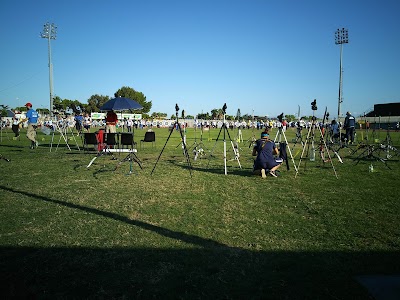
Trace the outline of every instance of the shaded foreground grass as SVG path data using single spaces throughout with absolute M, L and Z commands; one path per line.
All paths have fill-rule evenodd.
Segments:
M 295 180 L 293 166 L 289 172 L 282 168 L 282 177 L 262 179 L 251 175 L 252 160 L 248 143 L 241 143 L 241 170 L 235 160 L 228 161 L 228 176 L 223 175 L 222 141 L 214 143 L 219 130 L 204 134 L 204 146 L 214 150 L 215 157 L 209 159 L 209 150 L 205 158 L 193 162 L 193 179 L 189 174 L 180 146 L 179 133 L 173 133 L 152 176 L 151 171 L 168 135 L 168 130 L 158 129 L 155 149 L 148 145 L 137 153 L 143 161 L 144 169 L 133 166 L 137 175 L 126 176 L 130 163 L 125 163 L 114 172 L 116 162 L 107 156 L 100 157 L 90 169 L 85 168 L 93 155 L 61 147 L 56 151 L 49 152 L 49 136 L 37 150 L 29 151 L 26 140 L 16 141 L 4 139 L 0 147 L 0 153 L 11 159 L 10 163 L 2 161 L 0 210 L 2 214 L 0 236 L 2 295 L 8 298 L 143 298 L 225 299 L 262 298 L 289 299 L 368 299 L 368 294 L 353 278 L 359 275 L 400 273 L 400 249 L 398 185 L 400 172 L 397 156 L 389 161 L 390 170 L 382 163 L 373 161 L 375 173 L 368 173 L 369 160 L 363 159 L 356 165 L 347 148 L 340 150 L 345 164 L 335 163 L 339 180 L 334 175 L 330 164 L 307 162 Z M 188 146 L 194 142 L 194 131 L 188 131 Z M 144 131 L 135 131 L 137 142 L 144 135 Z M 244 139 L 250 138 L 253 132 L 244 130 Z M 294 132 L 287 132 L 289 142 Z M 393 132 L 392 140 L 397 141 L 397 136 Z

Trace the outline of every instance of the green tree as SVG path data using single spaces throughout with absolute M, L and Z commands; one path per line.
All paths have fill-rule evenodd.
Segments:
M 212 109 L 211 112 L 211 118 L 213 119 L 217 119 L 217 118 L 219 115 L 219 109 Z
M 109 96 L 107 96 L 95 94 L 96 95 L 92 95 L 88 100 L 88 104 L 86 108 L 86 111 L 89 112 L 98 112 L 100 111 L 100 107 L 107 101 L 110 100 Z
M 153 112 L 151 115 L 152 118 L 166 118 L 167 116 L 167 114 L 165 113 L 157 112 Z
M 152 105 L 152 101 L 146 101 L 146 96 L 141 92 L 136 91 L 132 88 L 125 86 L 124 86 L 118 90 L 114 95 L 116 97 L 125 97 L 134 100 L 140 104 L 143 108 L 141 111 L 143 112 L 141 113 L 148 113 L 151 109 Z
M 53 109 L 54 109 L 58 111 L 60 111 L 64 109 L 62 105 L 62 100 L 59 96 L 55 96 L 54 98 L 53 96 Z
M 38 108 L 37 111 L 39 113 L 42 115 L 46 115 L 51 113 L 50 112 L 49 109 L 45 108 Z
M 7 110 L 5 106 L 1 105 L 1 111 L 0 109 L 1 113 L 1 117 L 6 117 L 7 115 Z
M 297 120 L 296 116 L 294 115 L 285 115 L 287 121 L 289 122 Z
M 210 116 L 208 112 L 206 113 L 200 113 L 197 115 L 197 119 L 204 120 L 209 120 L 210 118 Z

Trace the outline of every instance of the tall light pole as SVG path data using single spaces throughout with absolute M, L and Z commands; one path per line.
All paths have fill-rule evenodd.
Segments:
M 53 116 L 53 67 L 51 57 L 51 45 L 50 41 L 51 39 L 55 40 L 57 32 L 56 33 L 57 27 L 54 23 L 52 23 L 46 22 L 43 27 L 43 31 L 40 33 L 41 38 L 46 38 L 48 41 L 48 56 L 49 64 L 48 62 L 49 70 L 49 77 L 50 97 L 50 115 Z
M 339 86 L 338 107 L 338 124 L 340 120 L 341 108 L 341 104 L 343 101 L 343 95 L 342 97 L 343 91 L 343 75 L 342 60 L 343 44 L 349 43 L 348 42 L 348 30 L 344 28 L 337 29 L 335 33 L 335 44 L 340 45 L 340 67 Z

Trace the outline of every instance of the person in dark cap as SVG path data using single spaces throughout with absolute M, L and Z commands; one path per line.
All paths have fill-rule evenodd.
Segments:
M 346 135 L 347 143 L 351 143 L 352 144 L 354 143 L 355 125 L 355 117 L 351 115 L 352 114 L 348 111 L 346 114 L 346 117 L 344 121 L 344 126 L 343 126 L 346 131 Z
M 36 139 L 36 132 L 38 120 L 38 115 L 37 111 L 32 108 L 32 104 L 28 101 L 25 105 L 28 110 L 26 114 L 26 118 L 21 121 L 21 123 L 28 121 L 28 126 L 27 133 L 26 135 L 29 140 L 31 140 L 31 144 L 30 149 L 35 149 L 38 145 L 38 143 Z
M 267 127 L 261 134 L 261 139 L 257 140 L 255 146 L 254 146 L 252 155 L 257 156 L 254 163 L 254 167 L 253 172 L 257 174 L 261 173 L 262 178 L 266 178 L 266 173 L 269 172 L 270 176 L 277 177 L 276 173 L 275 171 L 281 166 L 282 162 L 277 162 L 274 156 L 279 155 L 279 151 L 273 141 L 269 139 L 269 132 Z

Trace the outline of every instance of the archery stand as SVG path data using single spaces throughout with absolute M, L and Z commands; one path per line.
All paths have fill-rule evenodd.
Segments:
M 284 137 L 285 145 L 288 150 L 296 172 L 297 172 L 297 168 L 291 151 L 284 131 L 283 130 L 282 126 L 281 124 L 278 128 L 278 132 L 276 134 L 274 141 L 274 143 L 278 142 L 280 145 L 283 144 L 282 140 L 282 136 Z M 282 121 L 283 113 L 277 117 L 282 117 L 278 120 L 281 121 Z M 289 166 L 287 161 L 286 159 L 287 170 L 289 170 Z
M 223 131 L 224 152 L 224 172 L 226 176 L 227 174 L 227 166 L 226 145 L 226 134 L 227 134 L 231 143 L 232 148 L 235 156 L 234 160 L 237 160 L 240 169 L 242 168 L 240 162 L 239 158 L 240 156 L 238 148 L 236 147 L 235 146 L 232 140 L 229 132 L 225 122 L 226 110 L 227 107 L 225 103 L 222 109 L 223 113 L 223 123 L 217 137 L 216 141 L 212 150 L 210 154 L 210 159 L 213 155 L 213 153 L 219 139 L 221 132 Z M 210 162 L 210 160 L 209 159 L 208 166 Z
M 54 122 L 53 125 L 54 126 L 51 141 L 50 148 L 50 152 L 52 151 L 55 133 L 57 130 L 60 134 L 59 138 L 55 151 L 57 151 L 59 146 L 60 146 L 61 139 L 63 139 L 67 148 L 71 151 L 72 151 L 68 141 L 68 129 L 70 132 L 72 137 L 75 142 L 76 146 L 80 152 L 80 148 L 74 135 L 71 128 L 69 126 L 67 120 L 62 120 L 58 122 Z
M 203 156 L 205 155 L 205 151 L 204 151 L 206 148 L 203 143 L 202 141 L 203 133 L 203 122 L 200 122 L 201 131 L 200 134 L 200 141 L 201 142 L 197 143 L 197 122 L 195 122 L 194 133 L 194 137 L 195 141 L 194 142 L 188 149 L 189 151 L 193 146 L 194 160 L 197 160 L 198 156 Z
M 327 146 L 320 126 L 316 124 L 316 120 L 315 113 L 314 113 L 317 109 L 316 102 L 315 98 L 314 101 L 311 103 L 313 112 L 312 123 L 308 131 L 305 143 L 304 144 L 299 163 L 296 172 L 295 178 L 296 178 L 299 172 L 301 163 L 304 156 L 303 156 L 307 147 L 307 151 L 306 156 L 310 155 L 309 154 L 310 146 L 312 147 L 311 151 L 311 156 L 310 160 L 315 162 L 315 153 L 316 149 L 315 142 L 315 134 L 316 128 L 317 126 L 320 134 L 320 150 L 321 158 L 323 158 L 322 156 L 323 150 L 321 149 L 326 149 L 328 156 L 334 172 L 335 177 L 338 179 L 338 175 L 337 174 L 334 166 L 332 160 L 329 150 Z M 324 163 L 327 161 L 323 161 Z M 324 118 L 325 120 L 325 115 Z M 306 167 L 306 162 L 305 165 Z
M 254 111 L 253 109 L 252 120 L 252 135 L 247 141 L 249 144 L 249 148 L 251 148 L 253 146 L 257 139 L 255 138 L 254 129 L 255 125 L 254 124 Z
M 175 107 L 176 113 L 176 120 L 164 145 L 151 172 L 151 176 L 152 175 L 163 152 L 173 131 L 174 131 L 175 126 L 178 126 L 180 132 L 182 143 L 183 153 L 186 159 L 191 178 L 192 176 L 192 168 L 188 151 L 186 144 L 185 138 L 180 125 L 178 115 L 179 107 L 177 103 Z

